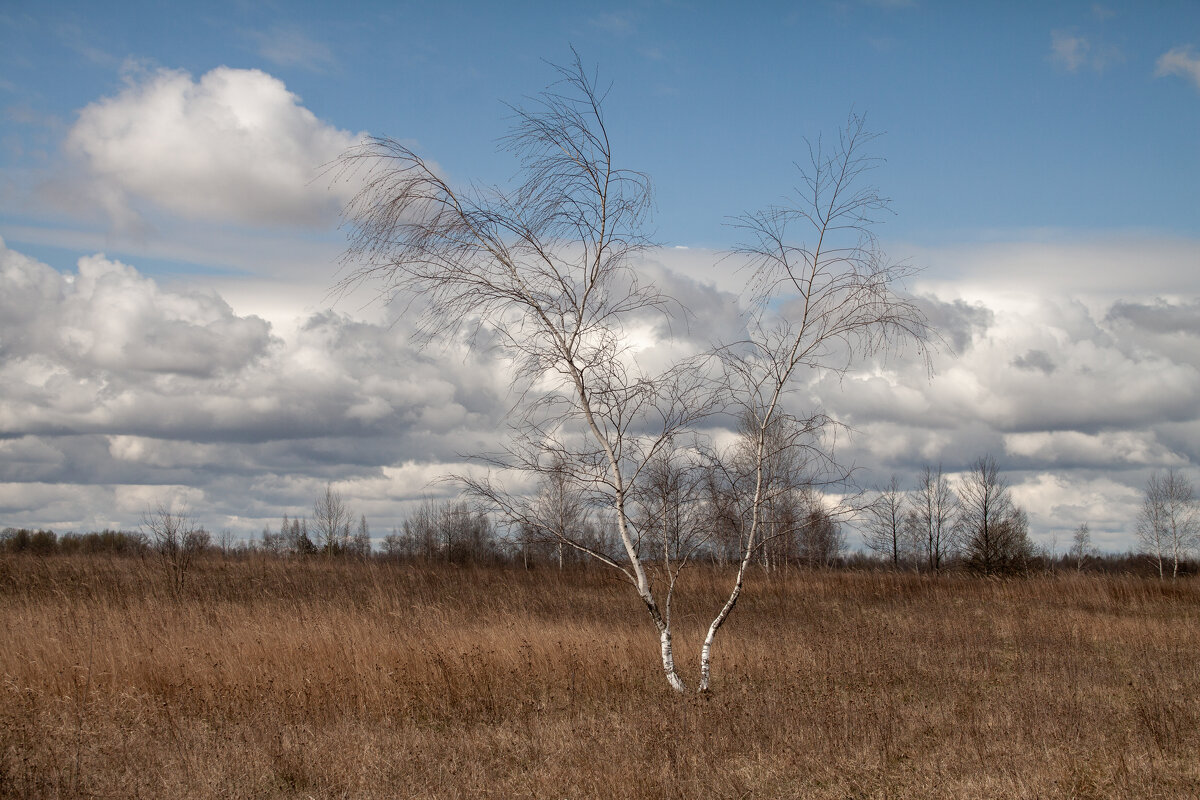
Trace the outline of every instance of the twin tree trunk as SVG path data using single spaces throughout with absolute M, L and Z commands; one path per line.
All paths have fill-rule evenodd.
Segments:
M 755 551 L 765 540 L 763 514 L 773 477 L 766 472 L 768 430 L 777 418 L 795 421 L 776 406 L 798 368 L 842 372 L 846 354 L 860 355 L 895 337 L 925 340 L 925 319 L 915 307 L 890 291 L 907 270 L 886 263 L 874 247 L 870 218 L 887 204 L 872 188 L 853 185 L 876 161 L 857 152 L 871 137 L 853 115 L 831 154 L 810 143 L 811 172 L 802 172 L 796 206 L 770 208 L 738 218 L 733 226 L 755 240 L 737 249 L 754 273 L 746 283 L 762 290 L 746 307 L 744 336 L 737 346 L 715 346 L 701 368 L 698 357 L 645 375 L 628 347 L 627 326 L 678 305 L 639 274 L 637 256 L 652 245 L 642 231 L 652 203 L 648 176 L 615 167 L 596 85 L 576 55 L 571 66 L 558 68 L 560 80 L 540 95 L 533 110 L 514 107 L 515 126 L 501 144 L 517 157 L 523 179 L 512 190 L 451 187 L 437 167 L 399 141 L 374 137 L 340 156 L 334 178 L 362 182 L 343 214 L 352 231 L 344 261 L 355 267 L 340 285 L 344 291 L 368 280 L 382 282 L 384 296 L 421 298 L 419 334 L 429 340 L 482 335 L 515 360 L 517 380 L 534 388 L 553 376 L 563 381 L 523 404 L 530 411 L 493 465 L 527 475 L 546 477 L 545 455 L 560 458 L 569 484 L 615 512 L 624 558 L 558 531 L 559 554 L 566 545 L 619 570 L 639 594 L 658 633 L 664 674 L 673 691 L 687 691 L 675 665 L 671 620 L 671 595 L 688 555 L 679 558 L 656 597 L 626 505 L 651 457 L 670 451 L 677 436 L 696 434 L 700 420 L 716 409 L 741 408 L 751 421 L 752 462 L 739 472 L 755 484 L 751 502 L 738 510 L 740 527 L 748 524 L 732 589 L 708 628 L 701 649 L 698 691 L 709 690 L 714 640 L 739 599 Z M 552 536 L 521 493 L 509 493 L 490 477 L 459 476 L 469 491 L 519 524 Z M 829 419 L 818 413 L 782 443 L 771 440 L 772 459 L 807 435 L 806 452 L 831 462 L 818 440 Z M 784 228 L 797 220 L 809 223 L 810 244 L 788 245 Z M 584 428 L 597 447 L 578 445 Z

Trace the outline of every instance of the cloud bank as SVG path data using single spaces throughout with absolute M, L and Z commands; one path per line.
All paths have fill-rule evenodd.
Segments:
M 213 510 L 211 525 L 247 526 L 246 520 L 306 511 L 314 489 L 328 480 L 364 481 L 382 496 L 358 497 L 377 512 L 384 501 L 400 502 L 430 491 L 429 481 L 463 453 L 493 449 L 508 395 L 504 372 L 485 358 L 461 348 L 426 353 L 409 346 L 404 322 L 372 324 L 330 311 L 302 316 L 281 336 L 261 317 L 240 315 L 212 290 L 163 286 L 127 265 L 98 255 L 81 259 L 75 273 L 63 274 L 0 244 L 0 523 L 52 525 L 65 529 L 134 523 L 123 497 L 190 492 L 192 508 Z
M 465 466 L 464 456 L 495 450 L 511 404 L 506 365 L 491 353 L 456 345 L 431 353 L 414 348 L 404 318 L 369 322 L 342 312 L 299 313 L 289 322 L 239 313 L 211 287 L 161 284 L 129 265 L 98 255 L 83 257 L 68 275 L 0 245 L 0 524 L 51 525 L 61 530 L 133 524 L 150 502 L 182 497 L 210 526 L 250 534 L 284 514 L 306 514 L 319 487 L 332 480 L 381 534 L 400 521 L 409 503 L 427 493 L 452 491 L 433 481 Z M 1036 538 L 1065 543 L 1076 524 L 1089 521 L 1101 546 L 1130 548 L 1141 488 L 1150 470 L 1200 463 L 1200 303 L 1195 297 L 1140 295 L 1130 274 L 1123 292 L 1110 275 L 1107 300 L 1085 302 L 1065 291 L 1033 285 L 993 298 L 978 288 L 971 299 L 940 296 L 936 275 L 914 289 L 946 342 L 931 379 L 916 358 L 869 363 L 842 379 L 814 372 L 790 399 L 797 411 L 822 407 L 852 427 L 853 437 L 839 441 L 839 456 L 858 466 L 863 484 L 884 483 L 893 472 L 906 482 L 927 463 L 955 472 L 987 452 L 1007 466 L 1019 501 L 1028 506 Z M 666 251 L 651 254 L 646 273 L 692 312 L 692 320 L 639 326 L 643 356 L 654 364 L 735 335 L 738 324 L 736 295 L 722 287 L 729 264 L 713 267 L 711 253 Z M 1092 244 L 1055 249 L 1067 273 L 1092 253 Z

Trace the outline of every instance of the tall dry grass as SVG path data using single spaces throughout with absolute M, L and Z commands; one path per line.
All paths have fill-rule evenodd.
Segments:
M 1200 583 L 1080 576 L 1000 582 L 909 575 L 795 572 L 756 576 L 717 644 L 714 693 L 704 698 L 674 696 L 661 676 L 653 632 L 632 592 L 605 573 L 435 568 L 341 561 L 208 560 L 197 565 L 180 593 L 154 562 L 130 559 L 6 557 L 0 563 L 0 797 L 425 798 L 512 797 L 717 798 L 1200 797 Z M 684 590 L 677 613 L 680 659 L 693 667 L 700 633 L 731 575 L 699 570 Z

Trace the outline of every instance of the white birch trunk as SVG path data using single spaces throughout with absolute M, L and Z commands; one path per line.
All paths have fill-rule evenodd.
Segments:
M 572 360 L 568 358 L 577 397 L 587 423 L 594 437 L 604 450 L 612 475 L 615 492 L 614 508 L 616 512 L 619 534 L 636 581 L 636 588 L 648 611 L 659 633 L 662 664 L 665 676 L 672 689 L 678 693 L 685 693 L 686 687 L 675 667 L 673 652 L 669 603 L 664 615 L 653 595 L 648 577 L 638 555 L 629 527 L 627 512 L 625 506 L 625 487 L 621 469 L 611 444 L 601 430 L 594 417 L 581 371 Z

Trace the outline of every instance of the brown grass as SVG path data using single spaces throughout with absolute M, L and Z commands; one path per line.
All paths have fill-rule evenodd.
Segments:
M 631 591 L 600 572 L 440 569 L 333 561 L 211 560 L 198 564 L 181 596 L 153 561 L 60 556 L 0 558 L 0 797 L 396 798 L 693 798 L 1198 797 L 1200 789 L 1200 583 L 1080 576 L 1002 582 L 882 574 L 792 573 L 756 577 L 717 643 L 715 690 L 709 698 L 673 696 L 661 676 L 652 629 Z M 692 668 L 703 617 L 731 576 L 701 571 L 687 587 L 680 610 L 680 659 Z

